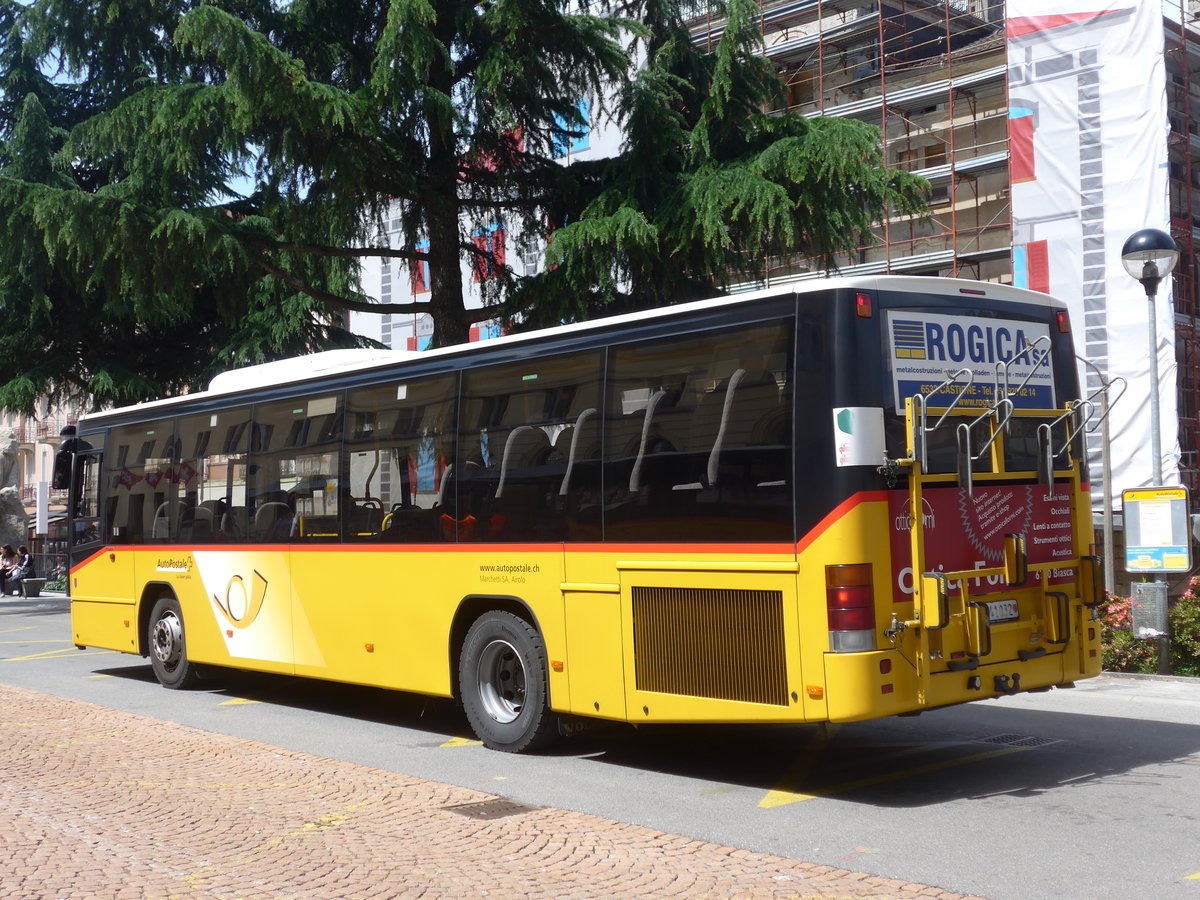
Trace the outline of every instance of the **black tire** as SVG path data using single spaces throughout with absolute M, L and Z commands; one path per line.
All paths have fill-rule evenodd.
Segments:
M 178 601 L 173 597 L 167 596 L 156 601 L 151 612 L 147 637 L 150 660 L 156 677 L 163 686 L 169 689 L 187 689 L 195 686 L 200 680 L 199 669 L 187 658 L 183 617 Z
M 547 652 L 541 636 L 531 625 L 511 613 L 492 610 L 474 622 L 464 640 L 459 667 L 459 684 L 464 709 L 474 733 L 491 749 L 516 753 L 543 747 L 558 736 L 558 721 L 548 704 Z

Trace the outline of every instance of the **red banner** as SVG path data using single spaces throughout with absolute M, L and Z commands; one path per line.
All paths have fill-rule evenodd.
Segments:
M 1003 565 L 1003 542 L 1005 534 L 1024 534 L 1029 565 L 1072 560 L 1075 556 L 1070 498 L 1063 493 L 1047 500 L 1045 485 L 975 486 L 973 500 L 959 487 L 934 488 L 924 491 L 921 518 L 924 529 L 925 571 L 960 571 L 995 567 Z M 894 574 L 893 589 L 895 602 L 911 601 L 914 588 L 910 531 L 915 521 L 907 491 L 889 492 L 890 540 Z M 970 579 L 971 593 L 990 593 L 1006 589 L 1000 577 Z M 1075 570 L 1066 565 L 1061 569 L 1051 569 L 1049 583 L 1056 584 L 1072 581 Z

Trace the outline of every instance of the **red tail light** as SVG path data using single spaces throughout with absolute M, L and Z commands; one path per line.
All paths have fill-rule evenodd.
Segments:
M 870 564 L 826 566 L 827 606 L 831 649 L 836 652 L 849 652 L 875 649 L 875 607 L 872 582 L 872 568 Z
M 861 318 L 871 318 L 873 314 L 872 296 L 866 292 L 857 292 L 855 299 L 855 311 L 857 316 Z
M 1059 333 L 1070 333 L 1070 324 L 1069 313 L 1065 310 L 1056 310 L 1057 329 Z

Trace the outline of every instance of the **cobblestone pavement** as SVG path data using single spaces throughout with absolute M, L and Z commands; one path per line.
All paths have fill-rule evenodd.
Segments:
M 554 809 L 506 808 L 493 795 L 296 752 L 0 684 L 0 892 L 6 899 L 111 898 L 281 900 L 288 898 L 692 898 L 830 900 L 837 898 L 962 898 L 938 889 L 717 845 L 587 815 Z M 507 815 L 484 820 L 462 814 L 476 803 Z

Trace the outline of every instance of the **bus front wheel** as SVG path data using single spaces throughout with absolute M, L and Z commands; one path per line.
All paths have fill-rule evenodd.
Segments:
M 150 660 L 156 677 L 163 686 L 170 689 L 184 689 L 194 686 L 199 680 L 198 668 L 187 658 L 182 614 L 178 601 L 173 597 L 162 597 L 155 603 L 151 613 L 149 629 Z
M 459 668 L 460 688 L 464 709 L 474 733 L 490 748 L 508 752 L 520 752 L 544 746 L 557 736 L 557 718 L 549 709 L 546 648 L 541 636 L 528 622 L 508 612 L 491 611 L 474 622 L 464 640 Z

